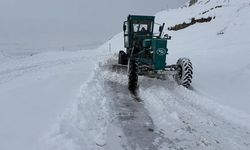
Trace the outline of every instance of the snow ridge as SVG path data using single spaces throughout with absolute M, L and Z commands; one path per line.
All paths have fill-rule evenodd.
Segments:
M 64 150 L 72 149 L 76 150 L 89 149 L 101 150 L 105 146 L 106 136 L 107 127 L 109 123 L 109 108 L 107 100 L 107 95 L 104 93 L 103 80 L 99 72 L 100 72 L 100 68 L 95 70 L 91 77 L 81 88 L 80 93 L 77 100 L 71 108 L 70 108 L 60 117 L 59 122 L 48 135 L 44 138 L 46 145 L 39 148 L 41 149 L 54 150 Z

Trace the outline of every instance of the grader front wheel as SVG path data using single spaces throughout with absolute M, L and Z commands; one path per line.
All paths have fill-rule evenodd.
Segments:
M 128 64 L 128 89 L 133 93 L 135 93 L 137 89 L 138 83 L 138 64 L 135 58 L 130 58 Z

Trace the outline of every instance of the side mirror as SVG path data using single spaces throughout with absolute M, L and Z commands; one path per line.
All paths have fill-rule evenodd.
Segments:
M 123 28 L 124 33 L 126 30 L 126 25 L 124 23 Z
M 170 36 L 167 34 L 165 34 L 164 37 L 165 38 L 168 40 L 171 40 L 171 36 Z

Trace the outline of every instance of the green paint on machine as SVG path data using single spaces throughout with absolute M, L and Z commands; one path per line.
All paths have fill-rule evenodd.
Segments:
M 153 59 L 154 69 L 157 70 L 164 70 L 166 66 L 166 62 L 167 48 L 167 40 L 165 39 L 152 39 L 152 43 L 153 55 Z

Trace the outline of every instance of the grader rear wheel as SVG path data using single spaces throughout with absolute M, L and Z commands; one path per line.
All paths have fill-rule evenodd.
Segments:
M 191 84 L 193 76 L 193 69 L 191 61 L 187 58 L 180 58 L 179 60 L 178 58 L 177 65 L 178 69 L 180 69 L 179 75 L 178 73 L 175 77 L 175 78 L 178 84 L 183 86 L 187 88 L 189 88 Z
M 127 55 L 124 51 L 120 50 L 122 51 L 119 51 L 118 62 L 118 64 L 127 65 L 128 61 L 127 63 Z

